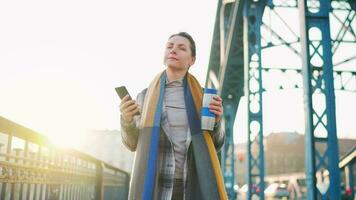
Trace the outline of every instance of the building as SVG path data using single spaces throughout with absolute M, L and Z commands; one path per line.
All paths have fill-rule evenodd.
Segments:
M 282 133 L 272 133 L 264 138 L 265 176 L 272 175 L 304 172 L 304 155 L 305 151 L 304 140 L 304 135 L 298 133 L 292 132 L 286 132 Z M 245 183 L 246 151 L 246 144 L 235 144 L 235 155 L 239 155 L 235 163 L 235 172 L 237 177 L 237 181 L 238 185 L 242 185 Z M 352 148 L 356 146 L 356 139 L 339 139 L 339 158 L 348 153 Z M 324 152 L 326 148 L 325 144 L 319 144 L 315 145 L 319 152 Z

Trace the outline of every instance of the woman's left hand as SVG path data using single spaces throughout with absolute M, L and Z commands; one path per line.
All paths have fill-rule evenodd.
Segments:
M 216 116 L 215 121 L 218 122 L 221 120 L 223 113 L 222 98 L 220 96 L 216 95 L 217 96 L 214 96 L 212 101 L 209 106 L 209 110 L 215 114 Z

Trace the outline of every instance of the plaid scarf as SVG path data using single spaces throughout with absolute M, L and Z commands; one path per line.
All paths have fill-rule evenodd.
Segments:
M 208 131 L 201 131 L 200 116 L 203 93 L 202 95 L 202 88 L 193 75 L 187 73 L 184 79 L 184 97 L 191 134 L 192 142 L 188 150 L 188 167 L 186 195 L 186 199 L 223 200 L 228 199 L 226 193 L 217 155 L 211 136 Z M 167 76 L 165 71 L 156 76 L 149 86 L 145 99 L 142 110 L 140 125 L 140 134 L 137 146 L 134 168 L 131 186 L 132 194 L 130 198 L 146 200 L 158 199 L 158 167 L 159 141 L 161 130 L 160 126 L 165 87 Z

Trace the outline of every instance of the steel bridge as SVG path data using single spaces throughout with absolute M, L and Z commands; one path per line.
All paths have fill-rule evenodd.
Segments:
M 254 197 L 264 200 L 265 182 L 281 180 L 287 177 L 276 177 L 266 176 L 264 154 L 263 93 L 275 90 L 283 91 L 293 89 L 303 91 L 305 119 L 305 172 L 294 176 L 304 177 L 307 188 L 307 199 L 340 199 L 341 192 L 340 187 L 342 172 L 346 179 L 347 188 L 351 188 L 354 197 L 353 169 L 355 150 L 339 161 L 335 109 L 335 90 L 341 90 L 356 93 L 356 49 L 355 18 L 356 0 L 219 0 L 217 10 L 206 82 L 206 86 L 218 88 L 224 101 L 226 141 L 220 156 L 226 186 L 230 199 L 236 198 L 233 187 L 235 183 L 234 124 L 240 100 L 243 96 L 247 99 L 247 135 L 246 156 L 247 160 L 246 173 L 246 182 L 248 186 L 247 199 Z M 0 117 L 0 199 L 127 199 L 129 174 L 109 164 L 77 151 L 59 149 L 44 137 L 29 129 L 4 118 Z M 317 182 L 326 177 L 330 183 L 326 191 L 320 191 L 317 186 Z M 272 58 L 281 61 L 276 65 L 266 62 Z M 323 152 L 315 148 L 317 144 L 325 147 Z M 258 186 L 261 190 L 252 190 L 252 186 Z M 265 80 L 273 80 L 272 84 Z M 275 54 L 282 51 L 284 54 Z M 286 59 L 283 55 L 288 55 Z
M 247 196 L 249 200 L 253 195 L 264 200 L 265 178 L 263 134 L 263 94 L 272 90 L 299 89 L 303 91 L 305 119 L 305 174 L 308 200 L 319 199 L 340 199 L 340 177 L 335 108 L 335 90 L 340 90 L 356 93 L 356 66 L 355 62 L 356 54 L 355 16 L 356 0 L 220 0 L 218 3 L 207 76 L 206 86 L 219 89 L 224 102 L 226 142 L 221 154 L 221 163 L 226 186 L 230 199 L 235 199 L 233 187 L 235 182 L 235 160 L 233 140 L 235 118 L 240 99 L 244 96 L 247 100 L 248 119 L 246 156 L 247 160 L 246 173 L 246 182 L 249 187 Z M 321 171 L 328 171 L 330 186 L 325 191 L 319 191 L 316 186 L 317 174 Z M 272 58 L 280 61 L 278 65 L 269 65 L 266 61 Z M 315 148 L 316 144 L 325 146 L 325 151 L 319 151 Z M 258 193 L 250 188 L 254 185 L 258 186 L 262 192 Z M 274 80 L 271 87 L 265 79 Z M 276 49 L 283 53 L 276 55 Z M 276 72 L 280 75 L 275 76 Z

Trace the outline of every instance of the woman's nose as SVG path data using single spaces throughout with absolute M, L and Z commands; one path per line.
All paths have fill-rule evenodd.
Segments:
M 173 47 L 170 49 L 170 53 L 176 54 L 176 49 L 177 48 Z

